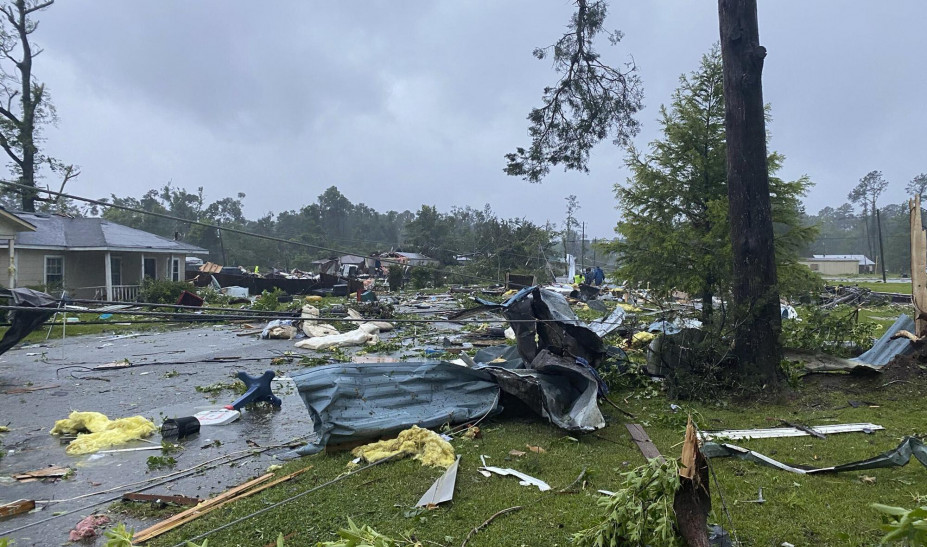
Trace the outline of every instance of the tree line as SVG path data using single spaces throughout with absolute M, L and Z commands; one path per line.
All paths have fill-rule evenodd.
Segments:
M 908 202 L 880 205 L 879 199 L 890 183 L 884 177 L 881 171 L 874 170 L 863 176 L 847 197 L 848 201 L 837 207 L 824 207 L 815 215 L 805 215 L 803 221 L 805 225 L 818 227 L 818 234 L 805 248 L 806 257 L 814 254 L 831 255 L 863 254 L 878 264 L 878 270 L 884 263 L 885 271 L 894 274 L 910 274 L 910 214 Z M 924 197 L 927 192 L 927 172 L 915 176 L 905 186 L 907 195 Z
M 389 211 L 382 213 L 363 203 L 354 204 L 333 185 L 321 193 L 314 202 L 297 209 L 267 214 L 251 221 L 243 214 L 244 194 L 208 202 L 201 187 L 194 192 L 168 184 L 159 189 L 152 189 L 139 198 L 112 196 L 104 201 L 136 211 L 105 207 L 101 216 L 118 223 L 209 249 L 210 260 L 230 265 L 267 268 L 312 270 L 314 260 L 333 258 L 340 253 L 366 256 L 373 252 L 396 251 L 419 252 L 437 260 L 451 272 L 455 271 L 492 280 L 501 279 L 506 271 L 545 275 L 559 233 L 551 224 L 539 225 L 522 218 L 501 219 L 488 204 L 481 210 L 468 206 L 441 213 L 435 206 L 422 205 L 418 211 Z M 292 243 L 276 242 L 194 224 L 190 220 L 278 238 Z M 155 213 L 179 218 L 174 220 L 146 213 Z

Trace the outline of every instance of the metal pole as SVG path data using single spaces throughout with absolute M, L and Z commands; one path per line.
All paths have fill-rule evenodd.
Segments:
M 882 277 L 883 283 L 887 283 L 886 276 L 885 261 L 884 257 L 883 242 L 880 217 L 880 212 L 877 208 L 876 214 L 879 242 L 879 248 L 881 267 Z
M 581 267 L 584 272 L 585 270 L 585 222 L 582 222 L 581 248 Z

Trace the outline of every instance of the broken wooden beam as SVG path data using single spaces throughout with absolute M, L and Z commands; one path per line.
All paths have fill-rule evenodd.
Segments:
M 35 508 L 35 501 L 33 500 L 20 499 L 6 504 L 0 505 L 0 518 L 6 518 L 31 511 Z
M 650 460 L 656 458 L 663 463 L 665 459 L 649 437 L 649 436 L 640 424 L 624 424 L 630 433 L 632 439 L 638 447 L 646 459 Z

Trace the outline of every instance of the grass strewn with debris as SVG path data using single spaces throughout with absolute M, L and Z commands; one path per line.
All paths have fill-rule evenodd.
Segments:
M 570 535 L 597 523 L 601 517 L 596 501 L 598 489 L 615 490 L 620 486 L 620 473 L 645 462 L 622 424 L 630 420 L 605 405 L 609 426 L 593 434 L 571 437 L 555 427 L 519 417 L 490 419 L 482 424 L 483 438 L 452 443 L 462 457 L 454 501 L 434 510 L 414 510 L 412 506 L 442 472 L 408 459 L 382 464 L 209 537 L 210 546 L 268 545 L 282 532 L 294 546 L 334 539 L 337 530 L 346 526 L 348 518 L 395 538 L 408 533 L 430 545 L 460 545 L 471 530 L 500 510 L 519 505 L 524 509 L 501 516 L 470 539 L 469 546 L 528 545 L 570 545 Z M 810 377 L 795 395 L 776 403 L 693 404 L 673 413 L 664 397 L 651 388 L 613 395 L 613 399 L 634 413 L 664 455 L 678 457 L 687 411 L 692 413 L 702 429 L 778 427 L 780 419 L 811 425 L 870 422 L 885 426 L 885 431 L 834 435 L 824 440 L 806 437 L 738 441 L 734 443 L 788 463 L 825 466 L 865 459 L 895 448 L 904 436 L 927 434 L 927 407 L 921 404 L 927 382 L 917 377 L 889 383 L 881 377 L 861 379 L 842 375 Z M 733 459 L 711 461 L 719 483 L 712 482 L 713 511 L 709 521 L 733 530 L 744 545 L 875 545 L 882 536 L 880 516 L 870 503 L 915 507 L 927 493 L 927 470 L 915 461 L 905 467 L 844 474 L 807 476 L 792 474 Z M 279 474 L 312 465 L 312 469 L 295 480 L 239 502 L 147 543 L 153 546 L 170 546 L 344 474 L 352 455 L 346 452 L 313 456 L 286 464 Z M 515 468 L 548 482 L 554 490 L 543 493 L 510 477 L 484 477 L 476 471 L 483 453 L 490 465 Z M 585 468 L 587 472 L 579 493 L 558 493 L 578 477 Z M 760 486 L 766 503 L 747 503 L 757 499 Z M 533 453 L 526 445 L 543 447 L 545 453 Z M 527 453 L 521 457 L 508 455 L 513 449 Z M 872 403 L 853 408 L 848 401 Z

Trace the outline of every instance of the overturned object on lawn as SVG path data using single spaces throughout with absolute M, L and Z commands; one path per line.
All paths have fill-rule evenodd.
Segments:
M 897 448 L 870 459 L 845 464 L 822 468 L 786 464 L 754 451 L 730 444 L 709 442 L 704 444 L 701 449 L 702 453 L 709 458 L 724 457 L 732 456 L 793 473 L 804 474 L 833 473 L 851 471 L 860 471 L 878 468 L 899 467 L 906 465 L 910 460 L 912 456 L 927 468 L 927 448 L 920 439 L 906 436 Z

